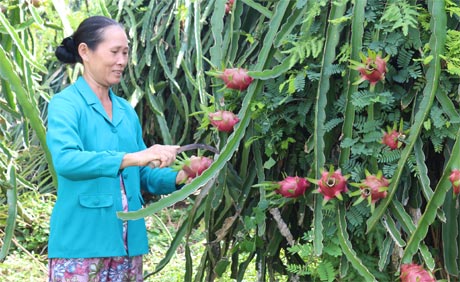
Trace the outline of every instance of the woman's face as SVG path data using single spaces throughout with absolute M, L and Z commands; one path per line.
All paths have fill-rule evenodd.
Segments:
M 90 50 L 85 44 L 81 44 L 81 50 L 79 49 L 83 62 L 85 68 L 84 75 L 89 81 L 103 87 L 109 87 L 120 82 L 124 70 L 128 62 L 128 55 L 129 51 L 128 40 L 125 31 L 119 26 L 114 25 L 106 28 L 103 33 L 103 41 L 99 43 L 95 50 Z

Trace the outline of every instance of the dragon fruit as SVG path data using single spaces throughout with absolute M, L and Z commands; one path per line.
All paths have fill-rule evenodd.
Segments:
M 401 135 L 402 137 L 402 133 L 397 131 L 398 130 L 393 129 L 393 130 L 384 133 L 382 140 L 382 144 L 386 145 L 387 146 L 392 150 L 394 150 L 400 147 L 402 144 L 398 139 Z
M 227 68 L 229 69 L 225 69 L 223 73 L 219 76 L 224 82 L 227 88 L 228 88 L 241 91 L 247 89 L 253 80 L 253 78 L 248 75 L 247 70 L 246 70 L 242 68 Z
M 382 58 L 381 56 L 381 52 L 377 53 L 369 49 L 367 58 L 363 53 L 360 53 L 361 62 L 350 60 L 351 65 L 350 68 L 357 70 L 360 74 L 361 78 L 354 83 L 356 85 L 366 81 L 370 82 L 370 91 L 374 91 L 376 85 L 379 81 L 383 81 L 385 79 L 385 75 L 387 71 L 387 67 L 386 64 L 389 59 L 389 56 Z
M 307 180 L 306 178 L 302 178 L 297 176 L 288 176 L 283 180 L 278 182 L 279 186 L 279 187 L 276 191 L 276 192 L 284 197 L 289 198 L 295 198 L 300 196 L 304 194 L 307 188 L 309 188 L 310 184 Z
M 349 176 L 343 176 L 340 169 L 334 171 L 334 167 L 332 165 L 329 171 L 322 170 L 321 174 L 321 178 L 318 180 L 308 179 L 309 181 L 318 185 L 319 186 L 318 191 L 320 193 L 324 196 L 324 200 L 323 204 L 328 201 L 335 198 L 342 200 L 342 192 L 348 192 L 347 185 L 347 180 Z
M 390 181 L 384 177 L 382 171 L 379 171 L 376 176 L 371 174 L 366 169 L 366 178 L 360 183 L 351 183 L 351 185 L 359 188 L 360 189 L 350 194 L 352 196 L 359 196 L 358 200 L 353 204 L 356 205 L 366 199 L 371 207 L 372 212 L 375 207 L 375 203 L 381 199 L 386 197 L 388 188 Z
M 451 173 L 449 177 L 450 182 L 452 183 L 454 196 L 457 196 L 460 192 L 460 170 L 458 169 L 452 169 Z
M 213 160 L 209 158 L 204 156 L 201 156 L 197 157 L 192 157 L 183 161 L 182 168 L 187 174 L 190 180 L 202 174 L 204 170 L 205 170 L 211 165 L 212 161 Z
M 228 0 L 225 5 L 225 12 L 226 14 L 230 13 L 234 4 L 235 0 Z
M 216 112 L 209 114 L 210 123 L 220 131 L 223 132 L 229 132 L 233 131 L 234 125 L 239 122 L 239 119 L 233 112 L 221 110 Z
M 411 264 L 402 264 L 401 267 L 401 272 L 400 276 L 401 282 L 436 282 L 436 280 L 431 273 L 426 270 L 421 266 L 417 264 L 413 263 L 409 263 Z

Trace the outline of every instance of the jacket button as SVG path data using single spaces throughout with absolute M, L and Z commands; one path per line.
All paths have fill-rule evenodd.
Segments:
M 94 205 L 99 205 L 100 204 L 100 200 L 99 199 L 95 199 L 93 202 Z
M 112 128 L 111 130 L 113 133 L 117 133 L 117 129 L 116 128 Z

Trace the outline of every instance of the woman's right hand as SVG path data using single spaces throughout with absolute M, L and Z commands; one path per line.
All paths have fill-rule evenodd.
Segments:
M 177 151 L 179 148 L 179 146 L 173 145 L 161 145 L 157 144 L 138 152 L 132 153 L 127 153 L 124 157 L 120 168 L 122 169 L 129 166 L 145 166 L 149 165 L 153 167 L 159 167 L 161 168 L 170 166 L 175 160 L 177 155 Z
M 140 152 L 140 166 L 144 166 L 149 165 L 153 167 L 159 167 L 161 168 L 170 166 L 176 159 L 177 153 L 179 146 L 169 145 L 160 145 L 156 144 Z

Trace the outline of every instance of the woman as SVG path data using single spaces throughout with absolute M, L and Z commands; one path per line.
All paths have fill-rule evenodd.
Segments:
M 115 95 L 110 86 L 119 83 L 128 61 L 129 46 L 127 37 L 122 25 L 111 19 L 95 15 L 83 21 L 73 35 L 63 40 L 62 45 L 57 48 L 55 53 L 60 62 L 72 64 L 80 61 L 84 67 L 83 73 L 76 82 L 54 96 L 49 104 L 47 141 L 58 177 L 58 197 L 51 216 L 49 244 L 49 281 L 142 281 L 142 255 L 148 252 L 148 244 L 144 219 L 124 222 L 116 217 L 118 211 L 134 211 L 140 209 L 142 204 L 141 188 L 153 194 L 166 194 L 175 191 L 189 176 L 183 171 L 175 171 L 167 167 L 175 160 L 178 146 L 156 145 L 146 148 L 142 138 L 141 126 L 136 113 L 127 101 Z M 154 161 L 161 164 L 159 168 L 151 168 L 147 165 Z

